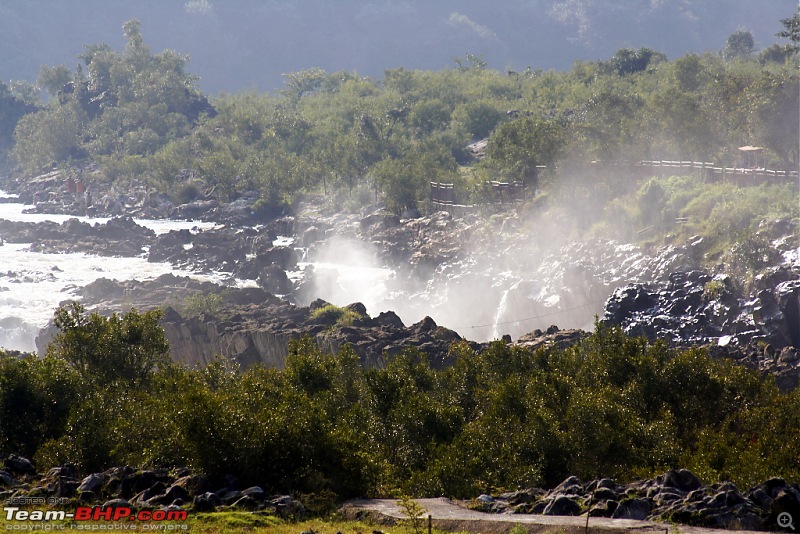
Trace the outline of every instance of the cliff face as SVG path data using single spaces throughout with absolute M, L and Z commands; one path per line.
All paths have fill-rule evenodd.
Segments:
M 266 326 L 262 329 L 238 330 L 229 327 L 223 322 L 210 315 L 205 314 L 196 317 L 184 318 L 175 312 L 170 319 L 162 322 L 170 346 L 170 350 L 173 360 L 191 366 L 206 366 L 218 357 L 234 361 L 243 367 L 249 367 L 257 364 L 280 368 L 284 366 L 290 340 L 295 337 L 301 337 L 302 332 L 281 332 L 271 331 Z

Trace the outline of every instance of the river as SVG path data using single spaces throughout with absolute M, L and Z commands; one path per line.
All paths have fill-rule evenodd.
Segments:
M 45 254 L 29 251 L 30 244 L 5 243 L 0 248 L 0 347 L 24 351 L 35 351 L 34 341 L 38 331 L 48 323 L 60 302 L 76 298 L 74 292 L 79 288 L 101 277 L 120 280 L 143 280 L 152 279 L 166 273 L 191 276 L 203 280 L 216 280 L 215 275 L 204 275 L 174 268 L 169 263 L 149 263 L 144 250 L 139 258 L 100 257 L 81 253 L 59 254 Z M 91 224 L 104 224 L 108 218 L 94 218 L 41 214 L 25 214 L 22 210 L 32 207 L 17 203 L 0 203 L 0 219 L 33 222 L 55 221 L 59 224 L 73 217 Z M 202 229 L 214 227 L 214 223 L 162 220 L 135 220 L 138 224 L 150 228 L 158 234 L 179 229 Z M 0 192 L 0 197 L 10 198 L 7 194 Z

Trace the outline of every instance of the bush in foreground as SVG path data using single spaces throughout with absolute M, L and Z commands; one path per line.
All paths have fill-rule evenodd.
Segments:
M 102 381 L 82 360 L 73 359 L 64 340 L 81 334 L 82 346 L 107 345 L 122 325 L 149 325 L 156 317 L 134 311 L 117 318 L 88 317 L 73 307 L 71 322 L 62 322 L 62 343 L 53 344 L 45 359 L 0 357 L 0 454 L 19 453 L 33 457 L 40 467 L 73 462 L 83 471 L 97 471 L 116 465 L 163 467 L 189 465 L 217 481 L 232 473 L 244 484 L 259 484 L 269 492 L 332 493 L 344 497 L 358 495 L 389 496 L 394 494 L 472 496 L 489 491 L 535 486 L 553 487 L 571 474 L 585 480 L 607 476 L 622 481 L 653 476 L 671 468 L 688 467 L 708 482 L 726 478 L 745 488 L 775 476 L 798 480 L 800 393 L 780 393 L 771 380 L 726 361 L 713 360 L 701 350 L 675 351 L 663 345 L 625 336 L 619 329 L 601 325 L 580 345 L 564 350 L 530 350 L 497 342 L 479 353 L 462 344 L 453 346 L 455 365 L 443 370 L 432 370 L 423 354 L 407 350 L 382 368 L 362 369 L 354 352 L 347 347 L 335 355 L 322 353 L 309 338 L 293 341 L 285 370 L 256 367 L 242 371 L 219 361 L 203 369 L 188 369 L 155 359 L 140 369 L 148 380 Z M 143 338 L 131 335 L 118 337 L 109 358 L 138 353 L 129 349 Z

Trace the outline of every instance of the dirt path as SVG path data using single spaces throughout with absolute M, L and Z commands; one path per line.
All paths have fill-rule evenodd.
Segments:
M 587 518 L 583 516 L 552 516 L 517 514 L 490 514 L 470 510 L 446 498 L 416 499 L 416 502 L 426 510 L 426 517 L 430 513 L 433 525 L 439 529 L 456 532 L 469 532 L 495 534 L 506 532 L 515 526 L 524 526 L 529 532 L 545 534 L 550 533 L 579 534 L 587 531 Z M 600 518 L 588 518 L 588 532 L 619 533 L 710 534 L 730 534 L 734 531 L 711 529 L 646 521 Z M 393 521 L 406 518 L 395 500 L 385 499 L 363 499 L 347 501 L 342 509 L 349 518 L 369 513 L 378 519 Z M 738 534 L 751 531 L 735 531 Z

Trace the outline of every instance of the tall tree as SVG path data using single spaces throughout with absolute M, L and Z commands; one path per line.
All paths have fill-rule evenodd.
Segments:
M 798 11 L 793 14 L 792 17 L 780 20 L 785 29 L 775 35 L 779 37 L 789 39 L 790 43 L 785 48 L 792 53 L 796 53 L 800 48 L 800 7 L 798 7 Z
M 750 56 L 753 52 L 755 48 L 755 42 L 752 33 L 748 30 L 741 29 L 734 32 L 727 38 L 725 46 L 723 50 L 723 58 L 730 60 Z

